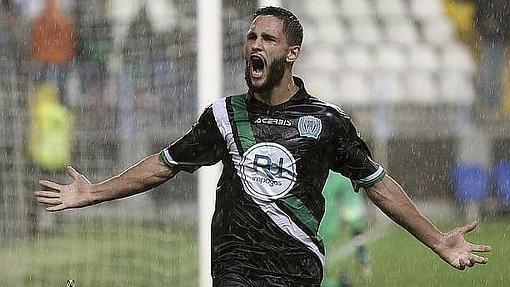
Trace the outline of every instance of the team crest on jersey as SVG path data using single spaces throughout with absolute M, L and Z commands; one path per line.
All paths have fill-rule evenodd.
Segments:
M 298 126 L 299 134 L 304 137 L 308 137 L 316 139 L 318 139 L 319 136 L 322 130 L 322 124 L 321 120 L 316 117 L 312 116 L 304 116 L 299 118 L 298 122 Z

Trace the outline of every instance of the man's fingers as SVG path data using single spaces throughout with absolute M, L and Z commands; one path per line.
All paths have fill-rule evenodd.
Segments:
M 71 166 L 67 166 L 66 169 L 67 173 L 74 179 L 78 179 L 80 176 L 80 174 Z
M 467 225 L 460 227 L 459 229 L 462 234 L 465 234 L 471 232 L 477 225 L 477 221 L 475 221 Z
M 492 250 L 491 246 L 483 245 L 472 245 L 472 251 L 475 252 L 490 252 Z
M 54 205 L 58 205 L 62 203 L 60 199 L 55 198 L 37 197 L 36 198 L 36 199 L 38 203 Z
M 60 197 L 60 193 L 51 191 L 35 191 L 34 194 L 37 197 L 57 198 Z
M 469 259 L 467 265 L 468 267 L 472 267 L 476 264 L 476 260 L 472 257 L 470 258 Z
M 483 257 L 473 254 L 472 256 L 472 260 L 477 263 L 480 264 L 486 264 L 488 261 L 488 259 L 484 257 Z
M 449 263 L 455 268 L 458 269 L 460 269 L 460 260 L 458 261 Z
M 464 267 L 473 267 L 475 264 L 475 260 L 472 258 L 462 258 L 458 260 L 461 267 L 460 269 L 463 270 L 466 268 Z
M 61 211 L 67 208 L 65 206 L 64 204 L 60 204 L 58 205 L 46 208 L 46 211 L 51 212 Z
M 63 185 L 57 184 L 57 183 L 46 180 L 40 180 L 39 183 L 40 185 L 56 190 L 60 190 L 62 186 Z
M 466 265 L 465 261 L 461 258 L 459 258 L 458 263 L 453 266 L 460 270 L 464 270 Z

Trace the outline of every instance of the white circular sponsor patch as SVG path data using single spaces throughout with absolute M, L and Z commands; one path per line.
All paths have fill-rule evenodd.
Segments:
M 249 148 L 244 154 L 241 163 L 240 169 L 242 181 L 246 192 L 252 196 L 264 200 L 272 200 L 280 198 L 284 196 L 291 190 L 295 183 L 296 179 L 296 162 L 291 153 L 284 146 L 274 143 L 258 143 Z

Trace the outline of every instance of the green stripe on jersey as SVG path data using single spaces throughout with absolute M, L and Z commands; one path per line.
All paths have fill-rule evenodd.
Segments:
M 250 121 L 249 120 L 248 113 L 246 105 L 246 94 L 242 95 L 234 96 L 231 97 L 231 102 L 234 113 L 234 121 L 236 125 L 239 141 L 241 144 L 243 151 L 247 150 L 256 143 Z
M 285 205 L 312 233 L 318 237 L 318 233 L 319 223 L 317 219 L 313 215 L 311 211 L 305 206 L 303 202 L 294 195 L 292 195 L 279 199 L 279 200 L 285 204 Z

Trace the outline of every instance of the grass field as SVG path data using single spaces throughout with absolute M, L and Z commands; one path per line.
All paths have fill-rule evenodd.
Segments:
M 435 287 L 450 286 L 510 286 L 510 240 L 510 219 L 499 219 L 501 220 L 484 221 L 480 222 L 476 230 L 467 235 L 467 239 L 472 242 L 492 245 L 493 251 L 484 255 L 489 258 L 489 264 L 462 271 L 457 271 L 444 262 L 440 258 L 402 229 L 393 223 L 369 245 L 370 252 L 372 259 L 372 275 L 369 280 L 363 280 L 357 267 L 353 256 L 347 258 L 332 268 L 341 272 L 346 270 L 351 273 L 356 286 L 431 286 Z M 456 226 L 449 224 L 438 224 L 441 230 L 446 231 Z
M 0 246 L 0 286 L 66 286 L 67 279 L 74 279 L 77 287 L 88 286 L 197 286 L 197 276 L 196 225 L 179 223 L 164 226 L 151 223 L 138 223 L 130 224 L 123 222 L 123 224 L 66 226 L 65 230 L 57 233 L 42 235 L 37 239 Z M 352 257 L 347 257 L 332 269 L 340 271 L 350 270 L 357 286 L 508 286 L 510 281 L 509 255 L 510 251 L 510 219 L 481 222 L 478 229 L 468 236 L 469 240 L 491 244 L 494 251 L 488 255 L 490 264 L 465 271 L 456 271 L 398 227 L 391 225 L 371 243 L 370 248 L 373 263 L 371 280 L 360 279 Z M 439 224 L 443 231 L 453 226 L 447 224 Z
M 160 225 L 149 222 L 126 223 L 122 222 L 117 224 L 99 225 L 95 223 L 78 226 L 64 226 L 65 230 L 57 233 L 41 235 L 40 238 L 25 242 L 16 243 L 0 248 L 0 286 L 65 286 L 68 279 L 75 279 L 76 287 L 93 286 L 197 286 L 198 262 L 195 234 L 196 226 L 192 224 L 174 223 L 170 225 Z

